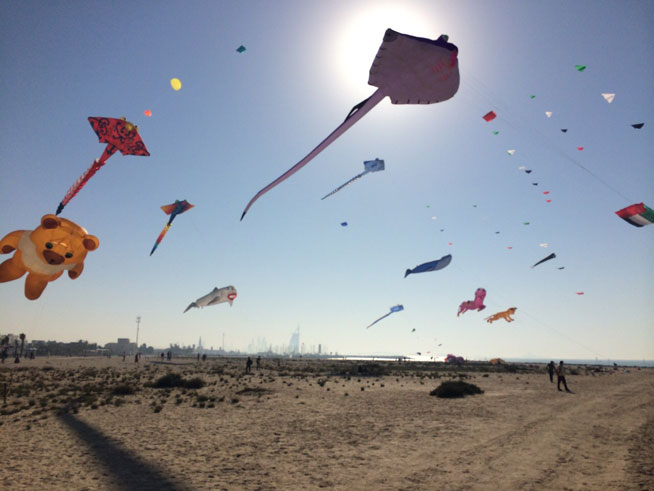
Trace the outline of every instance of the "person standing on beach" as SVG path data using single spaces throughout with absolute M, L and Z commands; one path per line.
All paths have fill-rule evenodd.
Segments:
M 555 368 L 555 364 L 554 361 L 549 361 L 551 362 L 547 365 L 549 376 L 551 383 L 553 383 L 553 377 Z
M 256 361 L 256 369 L 259 370 L 260 368 L 261 360 L 261 356 L 257 356 Z
M 252 364 L 252 360 L 251 357 L 248 356 L 246 363 L 246 373 L 250 373 Z
M 562 381 L 564 386 L 566 392 L 572 392 L 568 389 L 565 377 L 565 373 L 564 362 L 560 361 L 559 365 L 556 370 L 557 374 L 557 388 L 560 392 L 561 390 L 560 385 Z

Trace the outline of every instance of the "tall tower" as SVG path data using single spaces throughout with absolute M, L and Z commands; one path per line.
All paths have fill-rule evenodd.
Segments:
M 300 345 L 299 338 L 300 334 L 299 329 L 299 325 L 296 330 L 292 334 L 289 342 L 288 349 L 288 353 L 291 354 L 297 354 L 299 351 Z
M 197 347 L 197 353 L 202 354 L 203 350 L 202 341 L 200 335 Z

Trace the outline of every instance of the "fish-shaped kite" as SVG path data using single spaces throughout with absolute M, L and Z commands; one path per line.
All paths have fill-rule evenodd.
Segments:
M 359 174 L 321 198 L 323 200 L 339 191 L 351 183 L 357 180 L 368 173 L 373 172 L 383 171 L 385 167 L 384 161 L 377 158 L 374 160 L 364 161 L 364 172 Z
M 449 265 L 452 259 L 452 255 L 448 254 L 437 260 L 432 261 L 421 264 L 412 269 L 407 269 L 405 273 L 404 278 L 405 278 L 410 274 L 435 271 L 442 269 Z
M 459 88 L 458 49 L 455 45 L 448 42 L 448 37 L 444 35 L 435 40 L 417 37 L 396 32 L 387 28 L 382 43 L 370 69 L 368 84 L 379 87 L 371 96 L 353 107 L 346 117 L 344 122 L 339 126 L 304 158 L 272 182 L 263 188 L 249 201 L 242 214 L 241 221 L 255 201 L 267 192 L 297 172 L 358 121 L 387 95 L 393 104 L 429 104 L 441 102 L 452 98 Z
M 221 288 L 220 289 L 216 287 L 208 294 L 199 298 L 194 302 L 193 302 L 185 309 L 184 314 L 191 308 L 202 308 L 206 306 L 216 305 L 217 304 L 227 302 L 232 306 L 232 302 L 237 296 L 237 292 L 234 286 L 229 286 Z
M 460 305 L 457 317 L 461 314 L 469 310 L 475 310 L 480 311 L 486 308 L 483 302 L 486 295 L 486 290 L 483 288 L 478 288 L 475 293 L 475 299 L 462 302 Z
M 185 200 L 182 201 L 176 200 L 175 203 L 167 205 L 161 206 L 161 208 L 167 215 L 171 215 L 167 223 L 157 238 L 153 247 L 150 253 L 151 256 L 155 251 L 170 228 L 173 221 L 176 216 L 185 212 L 195 206 L 191 204 Z
M 99 139 L 100 143 L 106 143 L 107 145 L 101 157 L 95 160 L 91 166 L 82 174 L 69 189 L 65 196 L 58 206 L 56 215 L 60 214 L 68 203 L 90 179 L 106 162 L 118 149 L 124 155 L 150 156 L 138 132 L 138 127 L 128 121 L 124 118 L 89 117 L 88 120 Z
M 393 313 L 402 311 L 404 309 L 403 305 L 398 304 L 390 308 L 390 312 L 386 314 L 379 318 L 365 328 L 367 329 L 383 319 L 387 317 Z
M 532 268 L 532 269 L 538 265 L 545 262 L 550 260 L 556 258 L 556 254 L 554 253 L 553 253 L 542 259 L 530 267 Z

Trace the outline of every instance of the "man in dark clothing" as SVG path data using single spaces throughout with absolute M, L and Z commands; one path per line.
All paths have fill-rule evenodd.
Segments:
M 562 381 L 564 386 L 566 392 L 572 392 L 568 389 L 565 377 L 565 370 L 563 364 L 565 363 L 561 360 L 560 363 L 558 367 L 557 368 L 557 387 L 560 392 L 561 390 L 560 385 Z
M 551 362 L 547 365 L 549 376 L 551 383 L 553 383 L 553 377 L 555 368 L 555 364 L 554 361 L 549 361 Z
M 246 373 L 250 373 L 252 364 L 253 363 L 251 357 L 248 356 L 246 363 Z

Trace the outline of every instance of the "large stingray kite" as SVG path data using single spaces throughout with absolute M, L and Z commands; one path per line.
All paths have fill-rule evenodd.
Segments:
M 170 228 L 173 221 L 176 216 L 185 212 L 195 206 L 191 204 L 185 200 L 182 201 L 176 200 L 175 203 L 167 205 L 161 206 L 161 208 L 167 215 L 171 215 L 168 221 L 157 238 L 153 247 L 150 253 L 151 256 L 155 251 Z
M 242 214 L 241 221 L 255 201 L 267 192 L 297 172 L 358 121 L 387 95 L 393 104 L 429 104 L 441 102 L 449 99 L 455 95 L 459 87 L 458 48 L 449 42 L 447 36 L 443 35 L 434 40 L 403 34 L 387 29 L 382 43 L 370 69 L 368 84 L 379 88 L 371 96 L 353 107 L 346 117 L 344 122 L 305 157 L 279 177 L 263 188 L 249 201 Z
M 69 189 L 65 196 L 58 206 L 56 214 L 60 214 L 68 203 L 106 162 L 118 149 L 124 155 L 150 156 L 138 132 L 138 127 L 123 118 L 89 117 L 88 120 L 96 133 L 101 143 L 106 143 L 107 145 L 101 157 L 95 160 L 92 164 L 75 182 Z
M 377 319 L 365 328 L 367 329 L 383 319 L 387 317 L 393 313 L 402 311 L 404 309 L 403 305 L 398 304 L 390 308 L 390 310 L 388 313 Z
M 376 172 L 385 170 L 385 165 L 384 160 L 377 159 L 364 162 L 364 171 L 340 186 L 335 189 L 323 197 L 322 200 L 336 193 L 348 185 L 362 177 L 367 174 L 371 172 Z
M 237 296 L 237 292 L 234 286 L 230 286 L 219 288 L 215 287 L 211 292 L 204 296 L 199 298 L 194 302 L 193 302 L 185 309 L 184 313 L 185 313 L 192 308 L 200 308 L 217 304 L 227 302 L 232 306 L 232 302 Z

